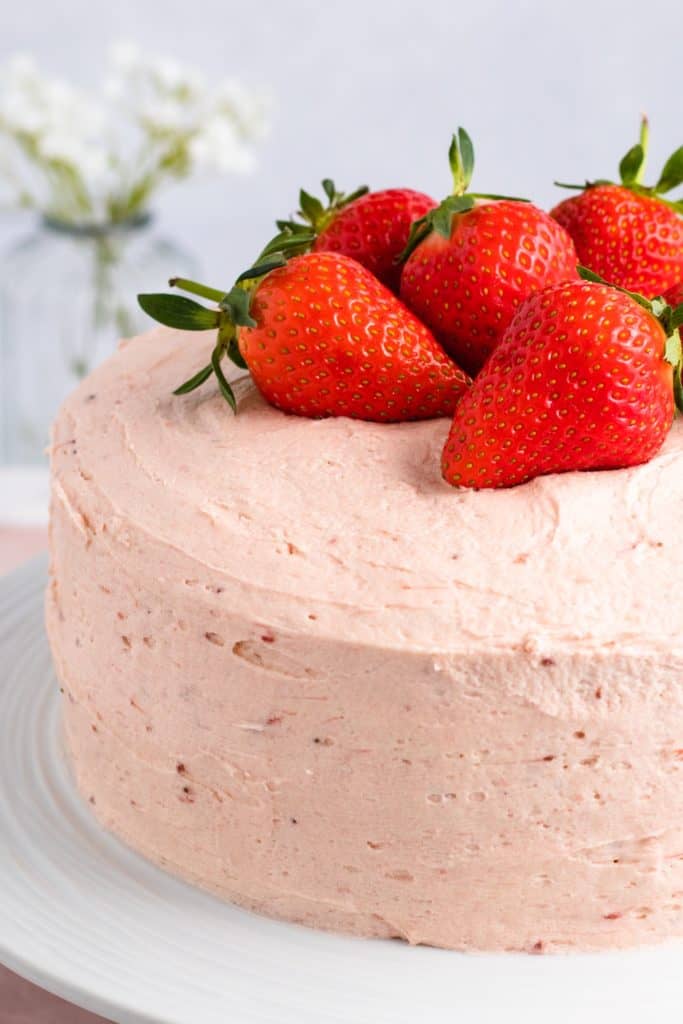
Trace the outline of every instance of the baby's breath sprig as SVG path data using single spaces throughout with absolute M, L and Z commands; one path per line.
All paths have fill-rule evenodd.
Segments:
M 0 70 L 0 190 L 7 205 L 32 207 L 55 221 L 70 224 L 114 224 L 136 218 L 146 210 L 154 193 L 166 182 L 182 179 L 196 172 L 247 173 L 254 164 L 254 145 L 266 129 L 267 106 L 263 97 L 230 79 L 210 85 L 201 71 L 167 58 L 150 56 L 131 44 L 119 44 L 111 50 L 105 81 L 99 90 L 83 89 L 42 72 L 31 57 L 17 55 Z

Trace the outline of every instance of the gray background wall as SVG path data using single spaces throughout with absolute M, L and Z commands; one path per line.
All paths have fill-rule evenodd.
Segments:
M 182 5 L 166 0 L 21 0 L 0 3 L 0 60 L 17 49 L 33 50 L 51 69 L 93 81 L 109 41 L 129 36 L 158 51 L 201 63 L 209 73 L 230 71 L 256 85 L 267 85 L 275 97 L 274 125 L 254 177 L 187 186 L 168 192 L 157 205 L 165 228 L 202 253 L 206 275 L 225 285 L 267 234 L 274 216 L 290 211 L 301 183 L 311 188 L 328 173 L 348 187 L 365 180 L 376 187 L 408 183 L 439 195 L 448 188 L 445 150 L 450 130 L 460 122 L 470 128 L 478 149 L 478 187 L 531 196 L 548 206 L 556 195 L 553 176 L 571 180 L 615 174 L 617 157 L 636 139 L 638 114 L 645 109 L 652 119 L 654 167 L 683 137 L 683 41 L 675 24 L 680 14 L 680 0 L 651 0 L 647 3 L 576 0 L 562 4 L 546 0 L 472 0 L 467 4 L 452 0 L 348 0 L 344 3 L 211 0 L 186 0 Z M 0 214 L 0 245 L 24 226 L 23 219 Z

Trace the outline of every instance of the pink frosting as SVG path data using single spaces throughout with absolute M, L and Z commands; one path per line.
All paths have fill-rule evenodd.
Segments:
M 676 424 L 662 452 L 650 464 L 630 470 L 550 476 L 509 491 L 475 493 L 451 489 L 439 479 L 439 454 L 449 426 L 446 420 L 388 426 L 338 419 L 313 421 L 289 417 L 268 407 L 247 380 L 238 386 L 239 414 L 235 418 L 212 386 L 180 400 L 169 392 L 206 360 L 210 339 L 159 330 L 125 345 L 72 395 L 59 415 L 53 437 L 52 576 L 47 605 L 49 634 L 65 697 L 66 733 L 79 785 L 103 823 L 151 859 L 196 884 L 264 913 L 323 927 L 463 949 L 555 949 L 624 946 L 683 934 L 683 602 L 679 524 L 683 495 L 683 425 Z

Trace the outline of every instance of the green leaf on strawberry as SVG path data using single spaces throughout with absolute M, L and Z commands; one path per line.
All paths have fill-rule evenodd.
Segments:
M 449 148 L 448 156 L 453 182 L 453 191 L 440 204 L 412 224 L 406 245 L 399 257 L 399 261 L 405 262 L 414 251 L 429 235 L 433 231 L 446 239 L 450 238 L 454 216 L 472 209 L 478 200 L 489 200 L 493 201 L 508 200 L 529 202 L 525 199 L 497 194 L 468 192 L 475 164 L 474 148 L 471 138 L 464 128 L 459 127 L 457 133 L 453 134 Z
M 453 218 L 456 213 L 461 213 L 473 208 L 475 204 L 474 196 L 458 195 L 453 195 L 444 200 L 428 218 L 423 219 L 424 226 L 429 230 L 433 230 L 445 238 L 450 238 Z
M 189 393 L 201 386 L 213 373 L 213 366 L 211 362 L 173 391 L 173 395 L 181 395 Z
M 300 189 L 299 198 L 300 209 L 303 215 L 312 225 L 316 225 L 325 214 L 325 208 L 321 202 L 303 189 Z
M 361 197 L 369 192 L 368 186 L 361 186 L 348 194 L 338 191 L 332 179 L 326 178 L 322 180 L 322 187 L 327 199 L 326 207 L 320 200 L 302 188 L 299 193 L 299 209 L 296 214 L 302 220 L 277 220 L 276 224 L 280 230 L 288 230 L 294 234 L 309 233 L 312 240 L 327 227 L 338 213 Z
M 228 314 L 231 325 L 252 327 L 256 324 L 250 314 L 250 292 L 236 284 L 224 298 L 220 304 L 221 309 Z M 252 273 L 250 278 L 255 279 L 262 274 Z M 268 267 L 272 270 L 272 263 Z M 261 273 L 268 273 L 267 269 Z
M 453 134 L 449 152 L 449 161 L 454 183 L 454 195 L 463 195 L 467 190 L 471 181 L 474 168 L 474 148 L 470 137 L 463 127 L 459 127 L 457 134 Z
M 195 301 L 182 296 L 163 294 L 143 294 L 137 297 L 141 308 L 154 319 L 163 324 L 177 329 L 194 331 L 211 329 L 218 326 L 219 320 L 219 313 L 205 308 Z
M 619 170 L 622 183 L 630 186 L 638 183 L 644 167 L 645 161 L 645 152 L 642 145 L 638 143 L 631 148 L 622 159 L 619 166 Z
M 334 183 L 331 179 L 327 178 L 322 180 L 322 186 L 325 193 L 330 203 L 333 202 L 337 194 Z
M 658 181 L 654 188 L 655 192 L 658 194 L 666 193 L 677 187 L 683 183 L 683 146 L 680 146 L 668 159 L 665 164 Z
M 234 412 L 236 412 L 236 401 L 233 390 L 224 373 L 221 364 L 222 353 L 220 347 L 216 346 L 212 353 L 211 360 L 212 367 L 218 383 L 220 391 L 223 397 L 228 403 Z

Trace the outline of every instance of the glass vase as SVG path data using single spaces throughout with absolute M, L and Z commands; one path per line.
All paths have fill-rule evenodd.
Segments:
M 71 225 L 44 218 L 35 232 L 8 251 L 0 263 L 0 462 L 20 464 L 44 461 L 50 425 L 62 400 L 85 375 L 113 351 L 119 338 L 132 336 L 154 326 L 137 305 L 137 292 L 164 290 L 170 275 L 196 276 L 195 258 L 157 235 L 151 216 L 145 215 L 115 225 Z

